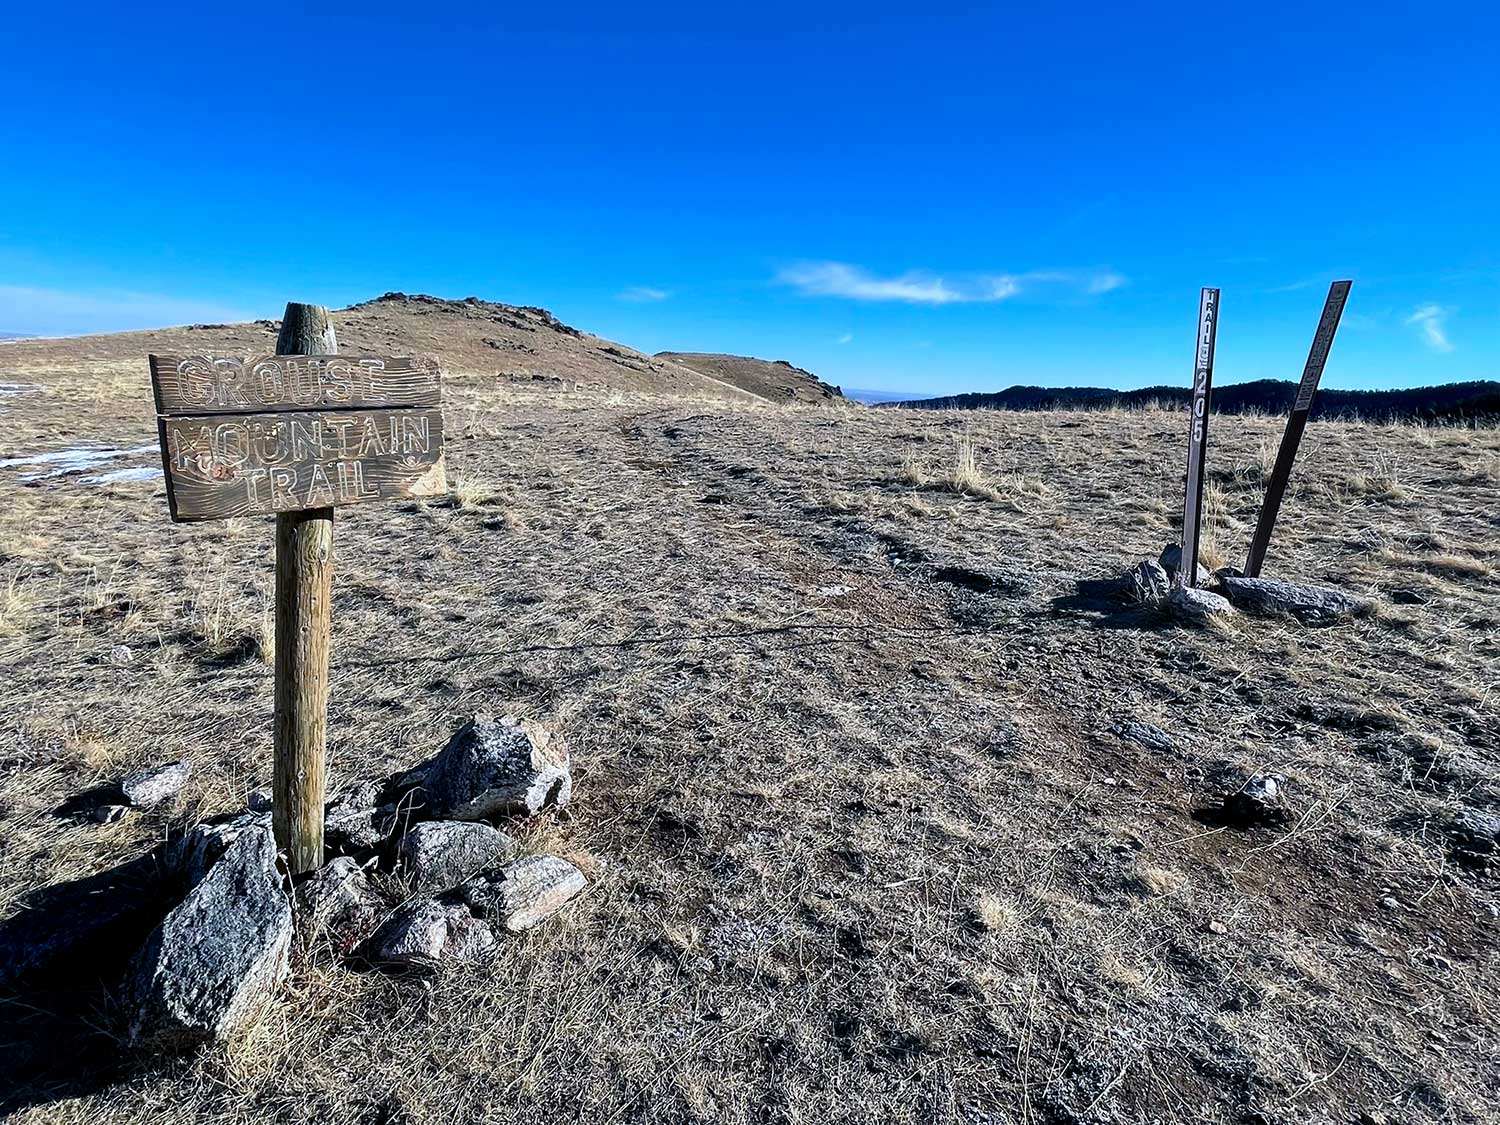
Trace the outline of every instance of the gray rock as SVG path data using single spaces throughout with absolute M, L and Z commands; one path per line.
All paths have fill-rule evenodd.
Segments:
M 1173 616 L 1182 621 L 1193 624 L 1205 624 L 1232 616 L 1235 611 L 1230 602 L 1220 595 L 1195 587 L 1179 587 L 1173 588 L 1166 604 Z
M 388 917 L 365 945 L 365 957 L 375 963 L 401 967 L 430 968 L 445 962 L 469 962 L 483 960 L 498 945 L 493 930 L 486 922 L 475 917 L 463 902 L 421 899 L 406 904 Z
M 137 1044 L 168 1050 L 187 1049 L 209 1040 L 225 1041 L 258 1013 L 285 976 L 293 930 L 292 911 L 277 868 L 277 850 L 269 828 L 256 827 L 241 834 L 183 900 L 152 933 L 137 957 L 132 984 L 131 1040 Z
M 1168 544 L 1159 555 L 1159 563 L 1173 581 L 1177 579 L 1178 573 L 1181 567 L 1182 551 L 1180 544 Z M 1200 561 L 1197 565 L 1195 573 L 1197 577 L 1195 585 L 1200 586 L 1207 585 L 1211 581 L 1212 576 L 1206 567 Z
M 1167 753 L 1176 750 L 1174 741 L 1168 733 L 1157 726 L 1132 718 L 1116 721 L 1110 730 L 1119 737 L 1159 753 Z
M 134 652 L 128 645 L 120 644 L 112 647 L 109 652 L 108 659 L 111 664 L 117 666 L 127 666 L 134 662 Z
M 546 808 L 561 808 L 569 801 L 572 786 L 567 746 L 546 727 L 509 716 L 497 719 L 487 714 L 477 714 L 457 730 L 426 772 L 427 815 L 470 820 L 510 814 L 534 814 Z
M 1276 579 L 1227 577 L 1220 582 L 1224 593 L 1238 609 L 1258 615 L 1291 617 L 1309 625 L 1326 625 L 1369 614 L 1373 609 L 1373 601 L 1324 587 Z
M 1278 774 L 1255 775 L 1238 790 L 1224 796 L 1222 804 L 1224 819 L 1232 825 L 1243 828 L 1281 825 L 1289 822 L 1293 815 L 1285 800 L 1285 778 Z
M 189 777 L 191 770 L 190 762 L 182 760 L 167 765 L 136 771 L 126 776 L 121 783 L 121 790 L 126 802 L 135 808 L 148 809 L 175 797 Z
M 267 813 L 243 813 L 232 817 L 199 823 L 192 828 L 169 849 L 167 856 L 167 868 L 180 885 L 191 887 L 200 881 L 231 845 L 247 833 L 254 831 L 269 834 L 271 830 L 271 815 Z
M 587 880 L 573 864 L 553 856 L 534 856 L 517 861 L 498 871 L 477 876 L 460 888 L 458 894 L 474 913 L 507 932 L 516 933 L 533 927 L 557 911 L 586 887 Z
M 1170 595 L 1171 583 L 1166 571 L 1159 563 L 1146 559 L 1125 573 L 1122 584 L 1128 597 L 1136 603 L 1149 606 L 1159 606 Z
M 336 853 L 356 853 L 379 847 L 391 836 L 394 830 L 394 822 L 389 810 L 370 808 L 336 802 L 325 806 L 325 841 L 329 850 Z
M 437 893 L 453 888 L 477 872 L 504 863 L 515 854 L 515 841 L 507 834 L 485 823 L 460 821 L 432 821 L 415 825 L 401 840 L 400 862 L 418 892 Z
M 326 864 L 298 886 L 294 897 L 298 932 L 304 947 L 326 945 L 339 955 L 346 955 L 371 935 L 387 913 L 386 904 L 370 885 L 367 874 L 351 857 L 339 857 Z
M 246 809 L 253 813 L 270 813 L 273 808 L 273 797 L 269 788 L 262 787 L 249 792 L 246 797 Z

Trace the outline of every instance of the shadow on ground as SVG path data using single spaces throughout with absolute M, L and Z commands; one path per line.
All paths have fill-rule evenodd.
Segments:
M 1124 599 L 1119 581 L 1115 579 L 1079 579 L 1073 593 L 1056 597 L 1049 602 L 1049 611 L 1054 616 L 1088 620 L 1103 628 L 1141 631 L 1163 631 L 1171 625 L 1171 621 L 1160 612 Z
M 0 924 L 0 1118 L 25 1108 L 98 1091 L 139 1068 L 118 1039 L 115 1011 L 132 956 L 171 904 L 163 863 L 164 845 L 144 856 L 94 876 L 40 889 L 26 898 L 20 911 Z

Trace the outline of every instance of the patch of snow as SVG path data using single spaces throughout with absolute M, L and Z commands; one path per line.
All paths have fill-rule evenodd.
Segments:
M 88 475 L 81 478 L 84 483 L 103 484 L 154 480 L 161 477 L 163 470 L 159 465 L 149 465 L 121 468 L 102 473 Z
M 24 482 L 31 482 L 81 473 L 100 468 L 119 458 L 139 456 L 157 451 L 157 446 L 153 444 L 130 448 L 87 447 L 68 449 L 20 457 L 0 459 L 0 468 L 27 468 L 35 471 L 22 473 L 20 479 Z

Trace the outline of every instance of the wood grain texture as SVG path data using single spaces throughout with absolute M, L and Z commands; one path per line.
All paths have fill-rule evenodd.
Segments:
M 342 506 L 391 499 L 440 495 L 446 491 L 442 412 L 437 408 L 408 410 L 304 411 L 254 415 L 214 414 L 160 418 L 159 425 L 172 519 L 184 522 Z
M 273 831 L 293 876 L 318 869 L 322 864 L 326 783 L 326 724 L 331 637 L 333 554 L 332 543 L 333 509 L 327 506 L 280 514 L 276 518 L 275 731 L 273 774 Z M 335 353 L 338 345 L 328 310 L 319 306 L 288 303 L 280 331 L 277 351 L 285 353 Z M 284 455 L 296 459 L 295 443 Z
M 361 409 L 438 406 L 442 381 L 436 363 L 408 357 L 312 355 L 243 357 L 206 355 L 150 355 L 149 361 L 157 413 L 167 415 L 215 413 L 251 413 L 327 409 Z
M 278 516 L 276 523 L 275 720 L 275 757 L 273 767 L 273 830 L 293 875 L 317 869 L 322 863 L 326 782 L 326 733 L 333 576 L 332 510 L 324 508 Z
M 276 354 L 282 356 L 313 356 L 338 353 L 338 344 L 330 312 L 326 307 L 306 303 L 288 302 L 278 330 Z

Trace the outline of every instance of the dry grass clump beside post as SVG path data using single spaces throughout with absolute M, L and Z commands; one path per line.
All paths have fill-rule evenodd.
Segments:
M 913 456 L 905 457 L 895 479 L 919 489 L 930 489 L 968 498 L 1009 505 L 1018 512 L 1027 511 L 1030 503 L 1052 499 L 1054 491 L 1040 479 L 1021 473 L 1001 473 L 993 475 L 981 465 L 977 443 L 972 434 L 966 432 L 955 436 L 954 455 L 951 463 L 945 470 Z
M 491 480 L 466 470 L 458 470 L 451 475 L 449 483 L 449 500 L 452 506 L 461 510 L 469 510 L 497 505 L 503 500 L 503 494 Z

